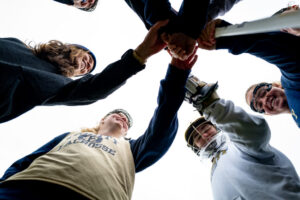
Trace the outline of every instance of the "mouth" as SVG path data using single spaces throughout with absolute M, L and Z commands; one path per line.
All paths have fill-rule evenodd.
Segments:
M 276 106 L 276 100 L 277 98 L 273 96 L 269 96 L 271 97 L 267 98 L 267 100 L 266 104 L 269 110 L 274 110 L 274 109 Z

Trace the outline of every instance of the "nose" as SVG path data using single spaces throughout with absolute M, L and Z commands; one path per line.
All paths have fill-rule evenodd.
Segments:
M 264 108 L 267 104 L 267 95 L 263 95 L 265 96 L 261 98 L 261 102 L 262 106 L 260 107 Z
M 202 138 L 207 139 L 211 136 L 210 135 L 208 132 L 206 132 L 202 134 Z

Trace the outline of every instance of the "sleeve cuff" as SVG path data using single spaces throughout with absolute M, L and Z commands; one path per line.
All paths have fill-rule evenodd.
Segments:
M 131 65 L 133 70 L 138 70 L 138 71 L 145 68 L 145 64 L 143 64 L 135 58 L 133 54 L 134 50 L 132 49 L 127 50 L 124 54 L 123 54 L 121 58 L 122 60 L 127 62 Z

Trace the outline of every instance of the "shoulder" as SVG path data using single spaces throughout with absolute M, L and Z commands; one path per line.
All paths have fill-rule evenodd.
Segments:
M 7 38 L 0 38 L 0 42 L 14 43 L 23 44 L 25 45 L 26 44 L 17 38 L 9 37 Z

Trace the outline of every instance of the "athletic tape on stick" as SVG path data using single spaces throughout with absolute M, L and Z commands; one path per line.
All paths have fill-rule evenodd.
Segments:
M 297 27 L 300 28 L 300 10 L 282 15 L 276 15 L 271 17 L 253 21 L 241 23 L 242 24 L 237 24 L 224 27 L 216 28 L 215 38 L 221 37 L 228 36 L 241 35 L 248 34 L 261 33 L 266 32 L 277 31 L 284 28 L 293 28 Z

